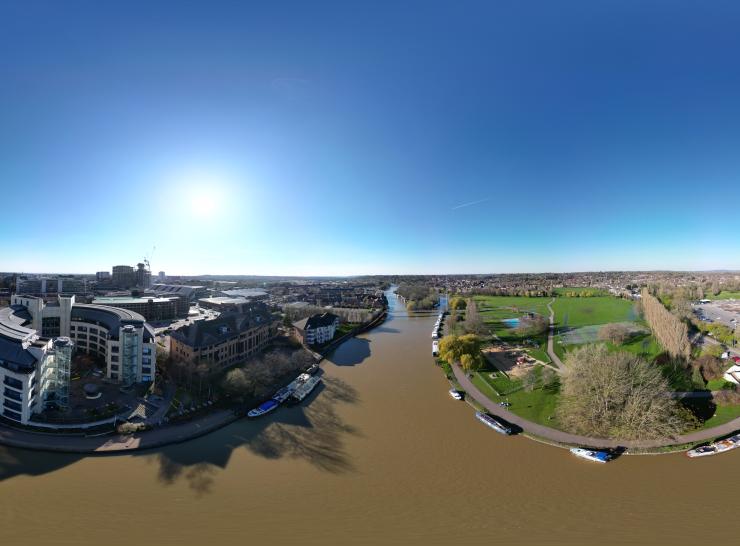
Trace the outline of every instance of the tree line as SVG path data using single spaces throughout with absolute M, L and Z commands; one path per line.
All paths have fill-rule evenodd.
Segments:
M 398 286 L 397 294 L 405 299 L 408 310 L 426 310 L 435 308 L 439 301 L 438 293 L 433 289 L 426 285 L 420 284 L 403 283 Z
M 645 288 L 642 292 L 642 308 L 644 316 L 656 338 L 671 357 L 688 360 L 691 353 L 691 347 L 688 335 L 688 327 L 681 319 L 667 310 L 660 301 Z

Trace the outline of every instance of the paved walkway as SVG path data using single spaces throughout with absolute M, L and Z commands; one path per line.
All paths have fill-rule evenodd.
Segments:
M 466 396 L 470 396 L 490 413 L 520 427 L 525 431 L 537 436 L 557 443 L 598 448 L 612 448 L 621 447 L 629 449 L 648 449 L 681 444 L 697 444 L 718 437 L 732 434 L 740 428 L 740 417 L 714 428 L 702 430 L 672 438 L 657 440 L 629 441 L 622 441 L 600 438 L 594 438 L 568 433 L 529 421 L 509 411 L 491 400 L 486 396 L 475 386 L 458 365 L 451 365 L 459 385 L 467 392 Z
M 550 310 L 549 323 L 549 328 L 547 344 L 547 352 L 552 361 L 558 368 L 561 372 L 565 370 L 565 366 L 564 364 L 554 351 L 554 340 L 555 316 L 554 309 L 552 308 L 552 304 L 556 300 L 553 298 L 547 305 L 549 312 Z
M 130 435 L 109 435 L 93 437 L 46 434 L 24 431 L 0 425 L 0 444 L 14 447 L 38 450 L 77 453 L 111 453 L 153 448 L 185 441 L 204 435 L 220 428 L 238 419 L 232 410 L 219 410 L 202 417 L 185 423 L 166 426 Z

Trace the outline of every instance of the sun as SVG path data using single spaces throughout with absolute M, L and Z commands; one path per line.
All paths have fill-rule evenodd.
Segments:
M 194 214 L 201 216 L 210 217 L 214 216 L 218 209 L 218 201 L 217 197 L 212 190 L 204 189 L 195 191 L 191 199 L 191 209 Z

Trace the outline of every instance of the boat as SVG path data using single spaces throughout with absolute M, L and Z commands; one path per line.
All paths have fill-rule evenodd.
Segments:
M 718 454 L 740 447 L 740 433 L 732 436 L 726 439 L 715 442 L 704 446 L 700 446 L 687 452 L 687 456 L 692 458 Z
M 257 407 L 253 409 L 248 412 L 248 417 L 253 418 L 261 416 L 272 411 L 278 407 L 279 403 L 274 399 L 270 399 Z
M 609 452 L 588 449 L 584 448 L 571 448 L 570 452 L 576 456 L 590 461 L 601 463 L 605 463 L 610 460 L 610 456 Z
M 462 400 L 463 396 L 461 392 L 455 389 L 450 389 L 449 393 L 451 397 L 457 400 Z
M 502 434 L 507 435 L 511 435 L 514 431 L 510 427 L 504 424 L 493 416 L 486 413 L 480 412 L 476 412 L 475 417 L 480 421 L 496 431 Z
M 290 398 L 290 402 L 298 403 L 305 399 L 314 389 L 322 380 L 320 376 L 312 376 L 296 389 L 292 394 Z
M 438 356 L 439 348 L 438 341 L 434 340 L 432 346 L 432 356 Z
M 319 368 L 319 364 L 318 363 L 314 363 L 307 369 L 305 373 L 310 374 L 308 375 L 313 375 L 318 372 Z
M 280 389 L 273 395 L 272 400 L 276 401 L 279 404 L 283 403 L 290 395 L 294 392 L 295 388 L 291 388 L 292 382 L 291 385 L 284 387 Z

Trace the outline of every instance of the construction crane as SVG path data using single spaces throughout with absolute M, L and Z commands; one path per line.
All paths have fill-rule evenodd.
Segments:
M 145 256 L 143 261 L 147 268 L 150 272 L 151 273 L 150 259 L 153 258 L 155 250 L 156 250 L 156 246 L 153 246 L 153 247 L 150 253 L 149 253 Z

